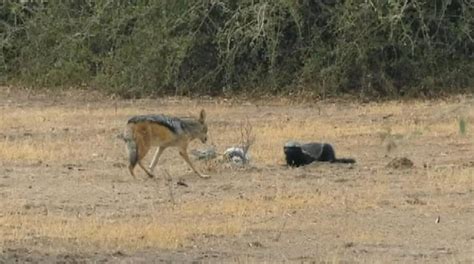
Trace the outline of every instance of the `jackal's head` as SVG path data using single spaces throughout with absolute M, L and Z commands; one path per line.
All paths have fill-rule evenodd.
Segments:
M 208 129 L 207 125 L 205 121 L 206 117 L 206 114 L 204 109 L 202 109 L 200 113 L 198 121 L 199 123 L 201 128 L 197 136 L 201 141 L 202 143 L 206 143 L 207 141 L 207 135 Z

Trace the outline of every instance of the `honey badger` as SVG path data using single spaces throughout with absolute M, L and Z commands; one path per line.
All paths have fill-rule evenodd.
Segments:
M 335 152 L 333 147 L 327 143 L 319 143 L 315 142 L 303 144 L 294 141 L 290 141 L 284 144 L 284 151 L 287 165 L 293 167 L 297 167 L 309 164 L 315 161 L 329 162 L 334 163 L 355 163 L 355 160 L 351 158 L 336 158 Z

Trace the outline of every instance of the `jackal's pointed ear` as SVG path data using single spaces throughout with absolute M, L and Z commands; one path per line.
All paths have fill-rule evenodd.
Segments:
M 204 109 L 202 109 L 200 113 L 199 120 L 201 123 L 204 123 L 206 118 L 206 114 Z

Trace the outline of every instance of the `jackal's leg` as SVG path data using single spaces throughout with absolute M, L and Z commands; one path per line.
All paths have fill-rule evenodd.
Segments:
M 136 177 L 134 173 L 134 168 L 135 166 L 131 164 L 130 163 L 129 167 L 128 167 L 130 172 L 132 176 L 136 179 Z
M 165 147 L 158 147 L 155 153 L 151 163 L 150 164 L 149 169 L 152 173 L 153 172 L 156 165 L 157 164 L 160 157 L 165 149 Z
M 179 153 L 182 157 L 196 174 L 202 178 L 208 178 L 211 176 L 203 174 L 202 174 L 196 170 L 189 158 L 186 148 L 181 148 L 179 152 Z
M 146 173 L 150 178 L 153 178 L 154 176 L 151 172 L 147 170 L 142 161 L 148 152 L 150 148 L 150 141 L 148 137 L 144 136 L 141 140 L 137 141 L 139 142 L 138 151 L 138 164 Z
M 147 170 L 145 166 L 143 165 L 142 161 L 139 161 L 138 164 L 146 173 L 150 178 L 153 178 L 154 176 L 151 172 Z

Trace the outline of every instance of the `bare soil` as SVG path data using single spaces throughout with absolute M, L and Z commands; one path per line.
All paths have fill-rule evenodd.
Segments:
M 474 99 L 466 95 L 444 100 L 370 103 L 328 101 L 292 103 L 288 98 L 254 102 L 237 100 L 170 98 L 139 100 L 117 100 L 88 92 L 34 93 L 12 87 L 0 87 L 0 263 L 160 263 L 214 263 L 309 262 L 322 263 L 473 263 L 474 259 Z M 211 179 L 202 179 L 193 174 L 174 149 L 164 152 L 156 171 L 157 179 L 150 179 L 137 168 L 137 180 L 128 174 L 124 143 L 118 138 L 128 118 L 136 114 L 161 113 L 176 115 L 197 115 L 201 107 L 207 110 L 210 142 L 220 153 L 240 142 L 242 123 L 250 122 L 256 141 L 250 148 L 251 160 L 248 166 L 235 166 L 218 158 L 211 161 L 193 161 L 199 169 L 211 175 Z M 356 164 L 315 163 L 298 169 L 284 166 L 283 145 L 289 139 L 332 143 L 339 157 L 355 157 Z M 194 141 L 190 149 L 202 149 L 208 147 Z M 459 126 L 461 119 L 467 126 L 464 132 Z

